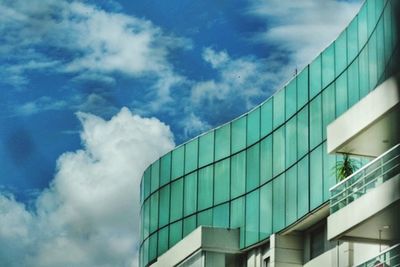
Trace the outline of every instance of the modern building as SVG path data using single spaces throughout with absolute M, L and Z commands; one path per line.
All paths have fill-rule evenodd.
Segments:
M 366 0 L 357 15 L 339 37 L 285 86 L 259 106 L 235 120 L 197 137 L 167 153 L 146 169 L 141 184 L 141 225 L 140 266 L 255 266 L 308 266 L 400 266 L 399 228 L 400 224 L 400 92 L 395 79 L 391 77 L 397 49 L 395 18 L 392 11 L 397 0 Z M 361 168 L 343 181 L 337 182 L 335 167 L 343 158 L 342 152 L 350 155 Z

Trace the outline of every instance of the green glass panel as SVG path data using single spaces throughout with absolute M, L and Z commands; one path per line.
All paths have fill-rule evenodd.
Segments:
M 149 239 L 149 259 L 150 261 L 154 260 L 157 256 L 157 239 L 158 237 L 156 232 L 155 234 L 151 235 Z
M 336 75 L 340 74 L 347 66 L 347 31 L 343 31 L 340 35 L 335 42 L 335 69 Z
M 259 190 L 256 190 L 246 195 L 246 213 L 245 236 L 245 245 L 247 246 L 251 245 L 255 243 L 259 240 L 259 215 L 260 207 Z
M 208 209 L 208 210 L 203 211 L 199 213 L 198 212 L 197 219 L 197 226 L 212 226 L 212 209 Z
M 298 173 L 297 176 L 297 185 L 298 183 L 297 192 L 297 212 L 298 218 L 300 218 L 304 215 L 308 213 L 309 209 L 309 167 L 308 156 L 306 156 L 298 163 L 297 168 Z
M 240 228 L 240 248 L 244 248 L 244 234 L 245 214 L 245 204 L 244 197 L 240 197 L 232 201 L 230 207 L 231 212 L 230 223 L 230 228 L 234 229 L 239 228 Z
M 295 165 L 289 169 L 286 173 L 286 225 L 289 225 L 293 223 L 297 218 L 297 165 Z
M 229 228 L 229 203 L 225 203 L 227 204 L 220 205 L 213 208 L 213 227 L 225 228 Z
M 261 136 L 263 137 L 270 133 L 272 130 L 272 126 L 273 120 L 272 116 L 273 112 L 273 98 L 271 98 L 261 106 Z
M 377 8 L 375 4 L 377 2 L 381 2 L 384 0 L 371 0 L 373 1 L 369 1 L 367 5 L 367 24 L 368 34 L 369 36 L 372 32 L 376 24 L 377 17 L 376 16 L 376 8 Z
M 385 62 L 388 62 L 392 55 L 393 49 L 392 45 L 393 43 L 393 38 L 392 19 L 391 8 L 387 8 L 389 7 L 385 8 L 384 15 L 383 20 L 384 18 L 384 33 L 385 53 Z
M 229 200 L 230 192 L 230 159 L 228 158 L 215 164 L 214 185 L 214 205 L 224 202 L 228 200 Z
M 178 221 L 170 225 L 169 242 L 169 247 L 171 247 L 173 246 L 182 239 L 182 221 Z
M 246 191 L 249 191 L 259 186 L 260 179 L 259 174 L 260 176 L 260 153 L 259 144 L 257 144 L 247 149 L 246 162 L 247 160 L 246 175 Z
M 198 210 L 206 209 L 206 208 L 210 207 L 213 203 L 213 166 L 211 165 L 199 170 L 198 193 Z
M 281 125 L 285 120 L 285 90 L 283 89 L 279 91 L 273 96 L 273 123 L 274 129 Z
M 194 230 L 196 229 L 196 215 L 193 215 L 189 217 L 185 219 L 184 218 L 183 225 L 183 237 L 187 236 L 189 234 Z
M 170 214 L 170 222 L 172 222 L 176 220 L 181 218 L 183 213 L 183 178 L 177 180 L 172 183 L 171 184 L 171 195 Z
M 213 162 L 214 158 L 214 131 L 212 131 L 200 137 L 199 138 L 199 168 L 204 166 Z
M 348 71 L 348 99 L 349 107 L 350 107 L 357 102 L 358 102 L 359 98 L 359 76 L 358 59 L 357 59 L 349 66 Z
M 158 227 L 158 208 L 159 198 L 159 194 L 160 193 L 156 192 L 150 197 L 150 233 L 154 232 Z
M 308 90 L 309 83 L 309 67 L 307 66 L 297 77 L 297 105 L 298 109 L 301 109 L 308 101 L 309 88 Z
M 286 167 L 288 167 L 292 165 L 297 159 L 297 119 L 298 118 L 294 117 L 293 118 L 289 120 L 286 124 L 286 137 L 285 139 L 286 143 L 285 148 L 286 146 Z
M 329 47 L 325 49 L 325 50 L 322 54 L 322 88 L 324 88 L 334 80 L 335 76 L 335 47 L 333 42 Z
M 246 119 L 247 121 L 247 116 L 244 116 L 232 122 L 232 142 L 231 146 L 232 150 L 232 153 L 235 153 L 245 148 L 246 144 L 246 130 L 247 124 Z
M 185 145 L 185 174 L 186 174 L 196 169 L 197 169 L 198 159 L 198 139 L 196 139 L 191 141 Z
M 186 216 L 195 212 L 197 207 L 197 172 L 193 172 L 185 177 L 184 186 L 184 215 Z
M 360 91 L 360 99 L 367 95 L 369 91 L 369 72 L 368 53 L 368 46 L 360 53 L 359 58 L 359 73 L 360 81 L 359 85 Z
M 166 225 L 169 221 L 169 213 L 170 193 L 170 187 L 171 186 L 167 185 L 160 190 L 160 194 L 159 211 L 159 227 L 162 227 Z
M 346 71 L 340 75 L 336 81 L 336 85 L 335 88 L 336 90 L 335 95 L 336 113 L 336 117 L 338 117 L 344 113 L 347 110 L 348 106 L 347 84 L 347 71 Z
M 326 139 L 327 135 L 327 133 L 326 135 L 328 123 L 329 125 L 335 118 L 335 84 L 331 84 L 328 88 L 323 91 L 322 96 L 322 100 L 323 120 L 323 129 L 322 127 L 323 133 L 323 139 Z
M 368 87 L 369 91 L 373 89 L 377 86 L 378 77 L 377 68 L 378 64 L 377 59 L 377 36 L 375 32 L 371 37 L 368 44 L 368 57 L 369 77 L 369 85 Z
M 320 95 L 314 99 L 310 104 L 310 147 L 311 149 L 321 143 L 322 139 L 322 122 L 321 95 Z
M 297 147 L 298 159 L 305 155 L 307 152 L 308 154 L 309 146 L 309 121 L 308 106 L 306 106 L 298 113 L 297 118 L 297 135 L 298 133 L 297 140 L 298 138 Z
M 272 148 L 272 135 L 271 135 L 261 141 L 260 146 L 260 180 L 261 184 L 266 182 L 270 180 L 272 177 L 272 170 L 273 168 L 272 163 L 273 159 Z
M 273 201 L 272 196 L 272 183 L 270 182 L 261 187 L 260 192 L 260 240 L 261 240 L 268 237 L 272 232 L 272 205 Z
M 285 102 L 286 114 L 286 119 L 290 118 L 296 111 L 297 109 L 297 91 L 296 78 L 295 78 L 291 80 L 291 82 L 287 85 L 285 95 L 286 100 L 285 98 L 286 104 Z
M 321 70 L 321 55 L 320 55 L 311 63 L 310 68 L 310 98 L 312 98 L 320 92 L 321 88 L 321 79 L 322 75 Z
M 153 192 L 159 188 L 160 178 L 160 161 L 158 160 L 152 164 L 151 169 L 151 192 Z M 149 167 L 148 171 L 150 169 Z M 149 173 L 150 175 L 150 172 Z
M 348 64 L 350 64 L 357 55 L 358 53 L 358 19 L 359 18 L 355 17 L 348 27 L 347 30 L 347 48 Z
M 143 223 L 143 234 L 144 238 L 147 238 L 149 236 L 150 228 L 149 230 L 150 224 L 150 200 L 148 199 L 144 202 L 143 209 L 143 218 L 144 216 Z
M 183 176 L 184 172 L 184 151 L 185 147 L 183 146 L 181 146 L 173 151 L 172 154 L 172 179 L 175 179 L 180 177 Z
M 230 155 L 230 143 L 231 137 L 230 128 L 230 124 L 226 124 L 220 128 L 216 129 L 215 136 L 215 159 L 217 160 L 221 159 Z
M 336 176 L 335 171 L 336 159 L 336 155 L 332 155 L 328 154 L 326 142 L 325 142 L 323 146 L 323 157 L 324 155 L 323 162 L 323 175 L 324 179 L 323 182 L 324 192 L 323 197 L 324 201 L 325 201 L 329 200 L 330 196 L 329 189 L 336 184 Z
M 249 113 L 248 115 L 247 124 L 247 145 L 250 145 L 256 142 L 260 139 L 260 108 L 257 108 Z
M 322 173 L 323 161 L 322 163 L 323 156 L 322 151 L 323 153 L 322 144 L 315 149 L 315 150 L 311 152 L 310 157 L 310 208 L 313 209 L 319 206 L 323 201 L 323 171 Z
M 359 43 L 358 45 L 360 49 L 364 46 L 366 42 L 368 37 L 367 26 L 367 9 L 365 5 L 360 11 L 358 14 L 358 39 Z M 366 5 L 368 5 L 368 2 L 366 2 Z
M 167 251 L 168 249 L 168 239 L 169 227 L 166 227 L 162 229 L 158 232 L 158 255 L 160 255 Z
M 151 169 L 149 168 L 144 172 L 143 176 L 144 186 L 144 198 L 146 198 L 150 195 L 151 185 L 151 171 L 150 173 Z
M 233 156 L 232 155 L 231 162 L 231 198 L 234 198 L 244 193 L 245 191 L 246 179 L 245 181 L 246 169 L 246 155 L 245 151 L 244 151 L 240 153 Z
M 140 182 L 140 203 L 142 204 L 144 200 L 144 176 L 143 176 Z
M 285 177 L 284 173 L 273 180 L 273 232 L 277 232 L 284 228 L 285 224 Z
M 171 165 L 171 153 L 168 153 L 161 158 L 161 169 L 160 180 L 160 184 L 161 186 L 169 182 L 170 181 L 171 171 L 170 173 Z
M 284 170 L 285 164 L 285 127 L 282 127 L 278 129 L 273 133 L 273 174 L 274 176 L 280 173 Z
M 384 35 L 383 20 L 380 20 L 377 27 L 376 31 L 377 41 L 377 50 L 376 48 L 377 56 L 377 71 L 378 79 L 380 79 L 383 74 L 385 70 L 385 61 L 384 56 L 385 58 L 384 39 Z
M 143 248 L 144 246 L 143 259 L 144 265 L 147 265 L 149 261 L 149 240 L 147 239 L 144 243 Z

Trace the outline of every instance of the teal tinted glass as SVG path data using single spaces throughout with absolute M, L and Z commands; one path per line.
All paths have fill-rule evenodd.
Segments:
M 245 187 L 246 181 L 245 177 L 246 173 L 246 152 L 244 151 L 231 157 L 231 198 L 234 198 L 244 193 L 245 191 Z
M 359 78 L 358 63 L 358 59 L 357 59 L 349 66 L 348 71 L 348 99 L 349 107 L 350 107 L 356 103 L 359 99 Z
M 348 27 L 347 30 L 347 53 L 348 59 L 347 63 L 350 64 L 356 56 L 358 53 L 358 19 L 359 18 L 355 17 Z
M 326 139 L 327 133 L 326 135 L 327 130 L 327 126 L 335 119 L 335 86 L 336 85 L 332 84 L 322 92 L 322 100 L 323 120 L 323 129 L 322 127 L 323 133 L 323 139 Z
M 261 135 L 262 137 L 267 135 L 268 134 L 272 131 L 272 126 L 273 120 L 272 116 L 273 112 L 273 101 L 271 97 L 270 99 L 261 106 Z
M 170 225 L 169 242 L 169 247 L 171 247 L 176 244 L 176 243 L 182 239 L 182 221 L 178 221 Z
M 208 209 L 208 210 L 203 211 L 199 213 L 198 212 L 197 219 L 197 226 L 212 226 L 212 209 Z
M 156 192 L 150 197 L 150 233 L 154 232 L 158 227 L 158 208 L 159 198 L 159 194 L 160 193 Z
M 160 255 L 164 253 L 164 252 L 168 250 L 168 241 L 169 227 L 166 227 L 162 229 L 158 232 L 158 255 Z
M 310 208 L 313 209 L 317 207 L 322 204 L 323 198 L 323 174 L 322 169 L 323 165 L 322 158 L 323 160 L 322 148 L 322 144 L 315 149 L 315 150 L 311 152 L 310 157 Z
M 149 196 L 151 188 L 151 169 L 149 168 L 144 172 L 143 176 L 144 192 L 144 198 L 147 198 Z
M 371 90 L 375 88 L 377 84 L 378 80 L 378 71 L 377 66 L 378 68 L 377 55 L 377 35 L 375 32 L 371 37 L 369 42 L 368 45 L 368 57 L 369 77 L 369 85 L 368 89 Z
M 193 172 L 185 177 L 184 186 L 184 215 L 186 216 L 195 212 L 197 207 L 197 172 Z
M 289 120 L 286 124 L 286 139 L 285 137 L 286 146 L 285 144 L 286 150 L 286 167 L 288 167 L 294 163 L 297 159 L 297 119 L 298 118 L 294 117 L 293 118 Z
M 297 148 L 298 158 L 300 158 L 306 154 L 308 152 L 309 148 L 309 122 L 308 118 L 309 118 L 308 110 L 308 106 L 306 106 L 298 113 L 297 118 L 297 139 L 298 137 Z
M 285 198 L 286 204 L 286 225 L 289 225 L 293 223 L 297 218 L 297 166 L 295 165 L 289 169 L 286 173 L 286 200 Z
M 312 98 L 320 92 L 321 88 L 321 76 L 322 78 L 321 71 L 321 55 L 320 55 L 311 63 L 310 68 L 310 98 Z
M 185 145 L 185 173 L 188 173 L 196 169 L 197 168 L 198 154 L 198 139 L 196 139 L 191 141 Z
M 230 159 L 228 158 L 215 164 L 214 185 L 214 205 L 224 202 L 228 200 L 229 200 L 230 192 Z
M 232 153 L 233 153 L 237 152 L 246 147 L 246 130 L 247 124 L 246 119 L 247 121 L 247 116 L 244 116 L 232 122 L 232 144 L 231 142 Z
M 273 159 L 272 150 L 272 135 L 271 135 L 261 141 L 260 146 L 260 182 L 263 183 L 270 180 L 272 177 L 272 170 L 273 168 L 272 163 Z
M 285 95 L 286 119 L 289 118 L 296 112 L 297 108 L 297 93 L 296 78 L 293 78 L 290 83 L 287 85 Z
M 369 92 L 369 72 L 368 53 L 368 46 L 362 50 L 362 51 L 359 56 L 359 76 L 360 78 L 359 83 L 360 95 L 360 99 L 367 95 Z
M 248 115 L 247 124 L 247 145 L 250 145 L 256 142 L 260 139 L 260 108 L 257 108 L 249 113 Z
M 297 183 L 298 185 L 297 190 L 297 210 L 298 218 L 300 218 L 304 215 L 309 211 L 309 167 L 308 156 L 306 156 L 298 163 L 297 168 L 298 173 L 297 178 L 298 182 Z
M 318 145 L 322 140 L 322 122 L 321 95 L 317 96 L 314 100 L 310 102 L 310 147 L 311 149 Z
M 347 31 L 343 31 L 340 35 L 335 42 L 335 69 L 336 75 L 339 75 L 347 66 Z
M 260 169 L 260 165 L 259 144 L 257 144 L 247 149 L 246 162 L 247 160 L 246 169 L 246 191 L 249 191 L 259 186 L 260 177 L 259 179 Z
M 160 181 L 160 185 L 163 185 L 169 182 L 170 181 L 171 171 L 170 173 L 171 163 L 171 153 L 168 153 L 161 158 L 161 168 Z
M 213 203 L 213 166 L 211 165 L 199 170 L 198 183 L 198 210 L 201 210 L 210 207 Z
M 260 188 L 260 239 L 263 239 L 269 236 L 272 232 L 272 205 L 273 201 L 272 196 L 272 184 L 271 182 L 266 184 Z
M 378 79 L 381 79 L 385 69 L 385 63 L 384 59 L 385 55 L 384 42 L 384 35 L 383 20 L 380 20 L 377 27 L 376 31 L 377 41 L 377 50 L 376 48 L 377 56 L 377 71 Z
M 392 50 L 393 38 L 394 40 L 392 33 L 393 32 L 392 25 L 392 14 L 391 8 L 385 8 L 383 19 L 384 19 L 384 30 L 385 56 L 385 62 L 388 62 L 392 54 L 393 48 Z
M 246 213 L 245 236 L 245 242 L 246 246 L 253 244 L 259 240 L 259 202 L 260 204 L 259 195 L 259 190 L 256 190 L 246 195 Z
M 284 122 L 285 118 L 285 90 L 283 89 L 279 91 L 273 96 L 273 123 L 274 129 L 276 128 Z
M 230 228 L 234 229 L 239 228 L 240 228 L 240 247 L 243 248 L 244 246 L 244 231 L 243 231 L 245 223 L 245 204 L 244 197 L 241 197 L 236 199 L 231 202 L 230 211 L 231 211 L 230 222 Z
M 158 236 L 156 232 L 155 234 L 151 235 L 149 239 L 149 259 L 150 261 L 156 258 L 157 256 L 157 242 Z
M 324 88 L 329 84 L 332 82 L 335 77 L 335 43 L 332 43 L 329 47 L 325 49 L 325 50 L 322 54 L 322 88 Z
M 143 261 L 146 266 L 149 261 L 149 241 L 148 239 L 144 242 L 143 247 Z
M 163 227 L 165 225 L 169 222 L 169 213 L 170 193 L 170 187 L 171 186 L 167 185 L 160 190 L 160 194 L 159 211 L 159 227 Z
M 194 230 L 196 229 L 196 215 L 193 215 L 189 217 L 185 219 L 184 218 L 183 225 L 183 237 L 187 236 L 189 234 Z
M 230 124 L 226 124 L 220 128 L 216 129 L 215 134 L 215 159 L 217 160 L 221 159 L 230 155 L 230 143 L 231 137 L 230 128 Z
M 150 228 L 149 230 L 150 224 L 150 200 L 148 199 L 144 202 L 143 209 L 143 234 L 144 238 L 148 237 L 148 236 L 150 232 Z
M 284 228 L 285 224 L 285 177 L 284 173 L 273 180 L 273 231 L 276 232 Z
M 368 34 L 369 36 L 372 32 L 376 24 L 376 20 L 377 16 L 376 15 L 376 11 L 377 7 L 376 6 L 376 2 L 383 2 L 383 0 L 372 0 L 374 1 L 369 1 L 367 5 L 367 22 Z
M 225 228 L 229 228 L 229 203 L 225 203 L 227 204 L 220 205 L 213 208 L 213 227 Z
M 324 201 L 329 200 L 330 196 L 329 189 L 336 184 L 336 176 L 335 171 L 336 159 L 336 155 L 332 155 L 328 154 L 327 148 L 327 144 L 326 141 L 323 145 L 323 157 L 324 155 L 323 162 L 323 189 L 324 187 L 323 199 Z
M 200 167 L 204 166 L 213 162 L 214 156 L 214 131 L 212 131 L 200 137 L 199 138 L 199 167 Z
M 154 162 L 151 167 L 151 192 L 153 192 L 157 189 L 158 189 L 160 181 L 160 162 L 159 160 L 155 162 Z
M 336 81 L 335 91 L 336 91 L 335 95 L 336 113 L 336 117 L 340 116 L 342 114 L 347 110 L 348 106 L 347 101 L 348 103 L 347 86 L 347 71 L 341 74 Z
M 184 146 L 182 146 L 172 151 L 172 179 L 175 179 L 179 177 L 183 176 L 184 172 Z
M 176 220 L 181 218 L 183 213 L 183 180 L 182 178 L 178 180 L 171 183 L 171 194 L 170 215 L 170 222 L 172 222 Z
M 297 105 L 298 109 L 299 109 L 305 105 L 307 103 L 308 99 L 309 89 L 308 90 L 309 76 L 309 67 L 307 66 L 297 77 Z
M 366 42 L 368 37 L 367 26 L 367 9 L 365 5 L 360 11 L 358 14 L 358 37 L 359 45 L 358 43 L 359 48 L 363 47 L 363 46 Z M 367 6 L 369 1 L 367 1 L 366 4 Z
M 285 127 L 280 127 L 280 128 L 276 130 L 273 134 L 273 174 L 275 177 L 275 175 L 280 173 L 284 170 L 285 164 Z

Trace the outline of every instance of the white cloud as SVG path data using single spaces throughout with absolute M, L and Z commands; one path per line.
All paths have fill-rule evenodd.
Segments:
M 64 100 L 55 100 L 49 97 L 45 96 L 39 98 L 34 101 L 30 101 L 23 104 L 15 107 L 14 109 L 14 113 L 13 115 L 23 116 L 27 116 L 35 114 L 42 111 L 59 110 L 64 108 L 67 106 L 67 102 Z
M 139 208 L 139 186 L 141 175 L 146 166 L 174 146 L 173 137 L 168 126 L 153 118 L 149 119 L 133 115 L 128 109 L 124 108 L 108 122 L 91 114 L 77 113 L 83 127 L 81 134 L 83 149 L 62 154 L 57 162 L 57 172 L 49 188 L 40 193 L 37 199 L 35 211 L 29 211 L 25 206 L 6 194 L 0 194 L 0 266 L 62 267 L 71 266 L 89 267 L 96 266 L 137 266 L 137 259 Z

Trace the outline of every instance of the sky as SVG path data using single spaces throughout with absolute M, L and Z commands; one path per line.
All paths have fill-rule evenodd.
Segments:
M 149 164 L 174 147 L 205 131 L 231 120 L 259 104 L 280 88 L 334 40 L 358 11 L 362 1 L 314 0 L 240 0 L 236 1 L 220 0 L 207 1 L 179 0 L 118 1 L 110 0 L 87 1 L 65 0 L 0 0 L 0 266 L 60 267 L 65 266 L 137 266 L 139 199 L 139 186 L 142 173 Z

